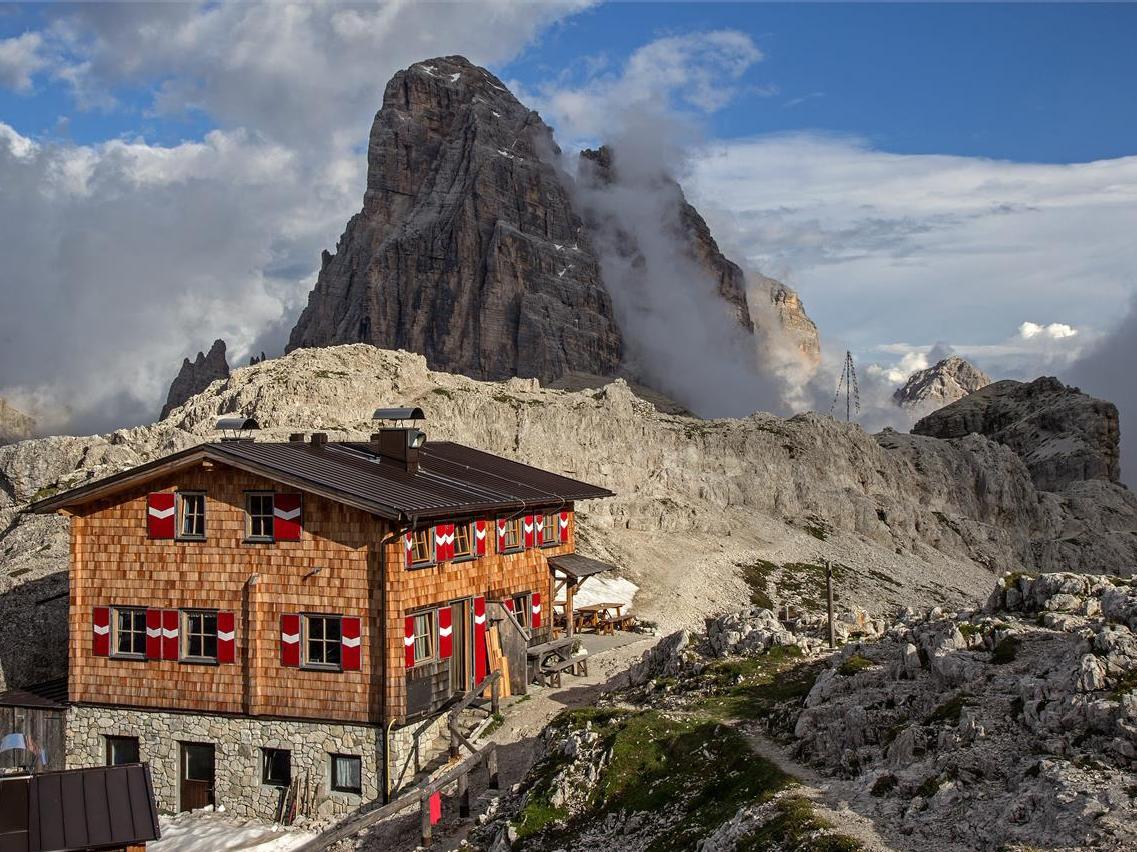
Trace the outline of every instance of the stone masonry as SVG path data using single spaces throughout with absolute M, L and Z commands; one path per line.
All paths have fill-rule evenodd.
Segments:
M 216 715 L 170 713 L 89 705 L 74 705 L 69 708 L 66 738 L 66 762 L 68 769 L 95 766 L 106 763 L 106 736 L 138 737 L 141 760 L 150 764 L 158 810 L 165 813 L 179 811 L 179 742 L 215 744 L 215 804 L 238 816 L 273 819 L 280 796 L 280 788 L 262 783 L 262 748 L 277 748 L 290 750 L 292 778 L 302 780 L 305 775 L 317 787 L 312 817 L 327 818 L 345 814 L 383 795 L 383 730 L 377 726 L 337 724 Z M 438 753 L 446 723 L 445 715 L 392 731 L 392 778 L 395 791 L 407 787 L 417 771 Z M 360 755 L 362 762 L 362 795 L 330 790 L 330 754 Z

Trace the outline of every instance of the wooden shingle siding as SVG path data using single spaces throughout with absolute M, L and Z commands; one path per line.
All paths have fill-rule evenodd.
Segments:
M 383 536 L 381 522 L 366 513 L 311 495 L 304 495 L 304 529 L 300 541 L 245 544 L 245 490 L 275 490 L 271 481 L 216 465 L 209 469 L 200 467 L 164 481 L 153 481 L 96 505 L 73 519 L 73 562 L 71 588 L 70 685 L 72 701 L 170 709 L 356 721 L 379 721 L 378 680 L 371 677 L 369 634 L 378 617 L 378 599 L 370 594 L 380 583 L 370 547 Z M 93 606 L 128 605 L 175 609 L 196 608 L 231 610 L 236 614 L 236 663 L 211 665 L 161 661 L 125 661 L 90 654 Z M 319 612 L 358 616 L 363 620 L 362 671 L 322 672 L 280 666 L 280 615 L 285 612 Z M 147 535 L 146 493 L 174 489 L 206 491 L 206 541 L 154 541 Z

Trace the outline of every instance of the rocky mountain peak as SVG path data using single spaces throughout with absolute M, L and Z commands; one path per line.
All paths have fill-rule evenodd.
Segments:
M 35 420 L 31 417 L 10 404 L 4 398 L 0 397 L 0 444 L 5 444 L 23 440 L 32 436 L 35 430 Z
M 172 382 L 167 395 L 167 399 L 159 418 L 164 419 L 175 409 L 192 397 L 206 389 L 213 381 L 230 377 L 230 370 L 226 356 L 226 344 L 222 339 L 216 339 L 206 354 L 199 351 L 194 361 L 185 358 L 178 374 Z
M 421 353 L 432 368 L 484 379 L 535 377 L 549 383 L 570 374 L 609 377 L 621 373 L 626 341 L 601 273 L 595 227 L 619 228 L 619 222 L 585 222 L 549 126 L 511 94 L 498 78 L 458 55 L 421 61 L 395 74 L 387 85 L 369 137 L 367 185 L 362 210 L 349 221 L 334 253 L 325 253 L 318 280 L 290 337 L 287 350 L 360 342 Z M 718 291 L 748 332 L 754 328 L 743 270 L 723 256 L 704 221 L 673 180 L 662 174 L 680 212 L 675 235 L 717 284 Z M 602 176 L 611 169 L 612 152 L 605 149 L 583 155 Z M 816 347 L 816 332 L 795 297 L 787 314 L 800 313 L 798 328 L 813 331 L 804 348 Z
M 943 359 L 930 367 L 913 372 L 903 386 L 895 391 L 893 399 L 896 404 L 904 408 L 933 410 L 956 401 L 973 392 L 991 384 L 991 378 L 965 359 L 954 355 Z

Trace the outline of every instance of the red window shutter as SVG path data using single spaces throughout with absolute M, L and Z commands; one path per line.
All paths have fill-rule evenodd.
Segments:
M 180 619 L 178 610 L 162 610 L 162 658 L 166 660 L 179 660 L 179 623 Z
M 149 537 L 153 539 L 173 539 L 175 535 L 175 494 L 167 492 L 148 493 L 147 504 L 147 526 Z
M 439 524 L 434 527 L 435 553 L 435 562 L 441 562 L 453 559 L 454 552 L 455 524 Z
M 405 617 L 405 633 L 404 637 L 405 659 L 405 667 L 409 669 L 413 667 L 415 663 L 415 635 L 414 616 L 409 615 Z
M 404 535 L 405 553 L 405 563 L 408 568 L 413 565 L 413 532 L 409 531 Z
M 535 524 L 533 515 L 526 515 L 523 520 L 524 544 L 526 548 L 531 548 L 535 546 Z
M 344 617 L 341 621 L 341 666 L 344 671 L 359 671 L 361 666 L 361 620 L 357 617 Z
M 511 613 L 515 613 L 514 604 L 512 598 L 506 598 L 503 602 L 504 607 Z
M 541 597 L 540 593 L 534 592 L 531 596 L 531 627 L 536 629 L 541 627 L 541 615 L 542 611 L 541 604 Z
M 474 622 L 475 678 L 476 683 L 481 683 L 487 675 L 486 620 L 484 597 L 475 597 L 473 602 Z
M 287 667 L 298 667 L 300 663 L 300 614 L 282 614 L 281 619 L 281 665 Z
M 236 644 L 235 639 L 235 614 L 230 611 L 220 611 L 217 615 L 217 657 L 218 663 L 235 663 Z
M 506 532 L 508 523 L 506 519 L 498 519 L 496 523 L 497 537 L 497 549 L 499 553 L 504 553 L 506 550 Z
M 162 649 L 162 609 L 146 609 L 146 658 L 159 661 L 163 658 Z
M 453 632 L 452 623 L 452 609 L 449 605 L 438 609 L 439 649 L 439 656 L 443 659 L 452 657 L 452 636 Z
M 92 651 L 95 656 L 108 656 L 110 651 L 110 608 L 105 606 L 98 606 L 93 608 L 93 644 Z
M 542 546 L 544 543 L 544 514 L 535 516 L 535 542 L 537 546 Z
M 567 543 L 569 538 L 569 512 L 564 511 L 560 513 L 559 520 L 559 539 L 560 543 Z
M 480 557 L 486 555 L 487 549 L 487 539 L 489 523 L 485 520 L 477 520 L 474 525 L 475 545 L 475 554 Z
M 274 539 L 278 541 L 297 541 L 301 539 L 302 521 L 302 495 L 291 493 L 279 493 L 274 495 L 273 502 L 273 531 Z

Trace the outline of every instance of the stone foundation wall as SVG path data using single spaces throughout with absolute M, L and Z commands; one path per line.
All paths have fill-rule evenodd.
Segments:
M 183 714 L 76 704 L 68 709 L 65 762 L 68 768 L 96 766 L 106 763 L 106 736 L 138 737 L 141 760 L 150 764 L 158 808 L 162 812 L 176 812 L 179 808 L 179 742 L 212 743 L 215 747 L 215 802 L 229 812 L 244 817 L 273 818 L 280 798 L 280 787 L 262 784 L 262 748 L 277 748 L 290 750 L 292 778 L 303 780 L 305 774 L 316 791 L 311 815 L 322 818 L 345 814 L 383 795 L 383 730 L 378 727 L 215 715 Z M 440 733 L 446 729 L 445 715 L 392 731 L 392 773 L 395 790 L 409 785 L 415 773 L 441 751 Z M 362 764 L 362 794 L 330 791 L 330 753 L 360 755 Z

